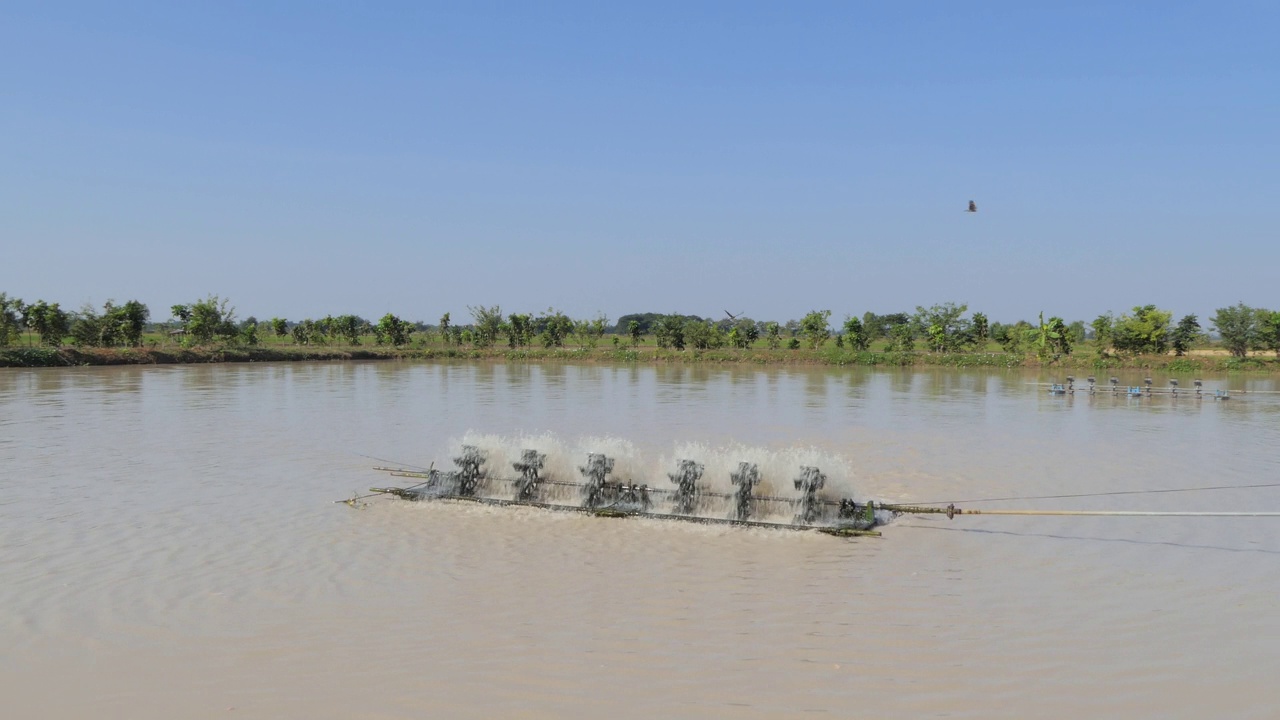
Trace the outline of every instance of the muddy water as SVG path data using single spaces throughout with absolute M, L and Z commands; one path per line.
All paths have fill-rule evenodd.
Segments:
M 1236 390 L 1230 402 L 1049 394 L 1029 383 L 1057 378 L 1013 373 L 378 363 L 28 370 L 0 370 L 0 692 L 8 718 L 48 718 L 791 717 L 1273 717 L 1280 697 L 1280 518 L 907 517 L 888 527 L 882 539 L 842 540 L 809 533 L 714 528 L 441 504 L 375 502 L 359 512 L 332 501 L 386 480 L 365 455 L 417 466 L 445 460 L 466 440 L 500 453 L 534 442 L 549 450 L 549 463 L 570 469 L 588 450 L 605 448 L 630 475 L 658 485 L 680 457 L 703 461 L 713 482 L 740 456 L 755 459 L 781 488 L 798 464 L 821 464 L 841 493 L 908 503 L 1121 492 L 1087 497 L 972 503 L 969 507 L 1152 510 L 1280 510 L 1280 487 L 1240 487 L 1280 482 L 1280 396 L 1274 380 L 1206 377 L 1206 387 Z M 1229 490 L 1145 493 L 1202 486 L 1233 486 Z

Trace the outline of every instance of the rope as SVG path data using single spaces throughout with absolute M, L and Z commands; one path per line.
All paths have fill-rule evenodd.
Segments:
M 402 466 L 407 469 L 410 468 L 416 468 L 421 471 L 428 471 L 428 469 L 411 464 L 407 464 L 396 461 L 353 452 L 354 455 L 365 458 L 381 462 L 394 463 Z M 374 468 L 377 469 L 384 469 L 382 468 Z
M 1198 511 L 1099 511 L 1077 510 L 1001 510 L 985 509 L 967 510 L 953 507 L 943 508 L 929 508 L 906 506 L 877 505 L 878 508 L 911 514 L 988 515 L 1078 516 L 1127 516 L 1150 517 L 1280 517 L 1280 512 L 1248 512 Z
M 966 504 L 989 502 L 1025 500 L 1060 499 L 1129 495 L 1170 493 L 1202 491 L 1267 488 L 1280 487 L 1280 483 L 1264 483 L 1260 484 L 1211 486 L 1202 487 L 1146 490 L 1113 491 L 1096 493 L 1064 494 L 1056 495 L 1007 497 L 961 500 L 949 500 L 918 503 L 923 505 Z

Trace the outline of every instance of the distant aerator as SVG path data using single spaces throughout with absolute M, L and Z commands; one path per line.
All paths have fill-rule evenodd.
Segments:
M 968 205 L 968 209 L 967 212 L 973 213 L 977 213 L 977 207 L 975 202 L 971 200 Z

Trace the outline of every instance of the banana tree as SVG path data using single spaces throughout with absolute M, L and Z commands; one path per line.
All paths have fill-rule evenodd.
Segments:
M 1046 323 L 1042 311 L 1039 315 L 1039 324 L 1037 328 L 1031 329 L 1032 343 L 1039 359 L 1044 360 L 1052 353 L 1056 355 L 1070 354 L 1071 350 L 1067 328 L 1064 321 L 1058 317 L 1052 317 Z

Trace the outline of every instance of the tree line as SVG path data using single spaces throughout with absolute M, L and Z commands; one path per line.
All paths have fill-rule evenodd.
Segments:
M 407 344 L 416 326 L 389 313 L 374 325 L 355 315 L 329 316 L 316 320 L 309 319 L 294 323 L 278 317 L 260 323 L 254 316 L 239 321 L 229 300 L 213 295 L 191 303 L 170 306 L 171 321 L 152 323 L 149 307 L 135 299 L 118 305 L 112 300 L 107 301 L 100 312 L 89 304 L 74 312 L 64 311 L 58 303 L 39 301 L 28 303 L 0 291 L 0 347 L 12 345 L 25 331 L 38 336 L 41 346 L 60 347 L 69 339 L 72 345 L 87 347 L 142 347 L 145 332 L 161 333 L 182 345 L 191 347 L 218 344 L 257 346 L 265 332 L 279 337 L 290 336 L 297 345 L 326 345 L 332 343 L 360 345 L 362 337 L 373 336 L 376 344 L 398 346 Z
M 611 325 L 603 314 L 589 319 L 574 319 L 551 307 L 540 313 L 504 313 L 498 305 L 469 307 L 470 323 L 456 323 L 447 311 L 435 325 L 407 321 L 389 312 L 375 323 L 353 314 L 292 321 L 277 317 L 260 322 L 254 316 L 241 321 L 228 300 L 214 295 L 170 308 L 171 320 L 153 324 L 148 306 L 136 300 L 105 303 L 100 310 L 87 305 L 72 313 L 44 300 L 27 303 L 0 292 L 0 346 L 9 346 L 27 332 L 45 346 L 125 347 L 141 347 L 146 332 L 159 332 L 183 346 L 203 346 L 215 343 L 254 346 L 267 334 L 300 346 L 339 345 L 358 346 L 371 337 L 374 344 L 398 347 L 434 337 L 446 345 L 486 348 L 495 346 L 560 348 L 571 342 L 593 349 L 609 334 L 613 344 L 637 346 L 651 336 L 658 347 L 670 350 L 765 347 L 771 349 L 821 348 L 834 340 L 835 347 L 864 352 L 876 341 L 884 352 L 926 351 L 940 353 L 983 351 L 993 341 L 1003 352 L 1049 359 L 1071 354 L 1088 339 L 1101 352 L 1121 355 L 1185 353 L 1194 345 L 1209 342 L 1208 333 L 1193 313 L 1173 323 L 1173 313 L 1153 305 L 1137 306 L 1123 314 L 1104 313 L 1089 323 L 1040 314 L 1036 322 L 991 323 L 983 312 L 969 312 L 967 305 L 948 302 L 899 313 L 848 315 L 833 329 L 830 310 L 813 310 L 801 318 L 778 323 L 737 316 L 715 319 L 676 313 L 637 313 L 624 315 Z M 1253 350 L 1274 350 L 1280 357 L 1280 312 L 1238 304 L 1217 309 L 1209 324 L 1225 349 L 1238 358 Z

